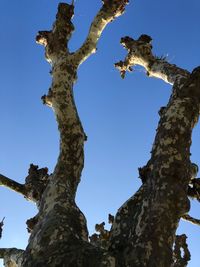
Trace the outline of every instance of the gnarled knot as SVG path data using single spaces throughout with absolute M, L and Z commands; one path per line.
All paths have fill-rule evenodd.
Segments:
M 52 107 L 52 104 L 53 92 L 51 88 L 49 88 L 48 95 L 43 95 L 41 98 L 42 101 L 44 105 L 46 105 L 50 107 Z
M 140 167 L 138 168 L 139 176 L 139 177 L 142 181 L 143 184 L 146 182 L 150 171 L 151 171 L 149 167 L 147 166 L 149 165 L 144 165 L 146 166 Z
M 101 222 L 103 223 L 97 224 L 95 226 L 95 231 L 99 233 L 100 234 L 96 234 L 96 233 L 89 237 L 90 241 L 90 243 L 97 247 L 103 247 L 101 248 L 107 249 L 109 246 L 110 235 L 110 231 L 105 229 L 105 222 Z M 108 216 L 108 223 L 112 225 L 114 221 L 114 216 L 110 214 Z
M 132 72 L 133 70 L 133 68 L 129 66 L 128 66 L 122 61 L 120 61 L 114 64 L 114 65 L 120 72 L 121 78 L 124 79 L 125 77 L 126 71 Z
M 117 17 L 123 14 L 125 10 L 125 6 L 129 3 L 129 0 L 102 0 L 103 5 L 103 9 L 104 7 L 105 9 L 111 11 L 109 12 L 113 14 L 113 18 Z
M 43 45 L 46 47 L 48 43 L 49 37 L 51 33 L 51 31 L 39 31 L 36 37 L 36 43 Z
M 28 198 L 32 199 L 35 201 L 40 201 L 42 195 L 47 185 L 49 176 L 48 172 L 48 168 L 43 168 L 39 169 L 38 165 L 30 164 L 30 169 L 29 167 L 28 175 L 25 179 L 25 190 L 26 188 Z
M 34 217 L 29 219 L 26 221 L 27 227 L 28 234 L 29 233 L 31 233 L 38 221 L 38 215 L 34 216 Z

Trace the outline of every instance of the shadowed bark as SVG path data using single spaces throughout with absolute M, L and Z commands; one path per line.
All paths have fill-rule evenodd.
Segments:
M 181 235 L 177 235 L 175 239 L 174 254 L 174 262 L 173 267 L 186 267 L 188 263 L 189 259 L 190 261 L 190 256 L 191 256 L 189 251 L 188 248 L 186 241 L 187 238 L 185 234 Z M 181 248 L 183 251 L 183 255 L 182 257 L 182 253 Z

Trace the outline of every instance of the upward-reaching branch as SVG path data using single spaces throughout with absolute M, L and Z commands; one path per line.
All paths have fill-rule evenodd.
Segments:
M 124 13 L 125 7 L 128 4 L 129 0 L 103 0 L 103 5 L 102 7 L 97 14 L 92 23 L 87 37 L 85 41 L 81 47 L 77 51 L 75 54 L 75 60 L 80 64 L 88 58 L 91 54 L 96 52 L 96 49 L 97 43 L 103 31 L 107 24 L 116 18 Z
M 88 232 L 86 224 L 86 219 L 75 203 L 75 197 L 84 163 L 84 153 L 83 149 L 86 138 L 75 104 L 73 93 L 73 85 L 77 78 L 77 71 L 78 67 L 93 51 L 104 27 L 113 19 L 123 13 L 126 4 L 129 0 L 104 0 L 103 6 L 99 12 L 91 26 L 89 34 L 83 46 L 75 53 L 69 53 L 67 44 L 74 29 L 71 19 L 74 13 L 74 5 L 61 3 L 59 4 L 55 22 L 51 31 L 40 31 L 36 38 L 37 42 L 45 47 L 45 55 L 47 60 L 52 66 L 52 83 L 48 93 L 42 97 L 43 103 L 51 107 L 55 114 L 60 134 L 60 148 L 59 155 L 56 166 L 53 173 L 48 180 L 46 188 L 42 196 L 39 207 L 39 213 L 32 229 L 29 245 L 25 252 L 23 266 L 27 267 L 38 266 L 67 266 L 87 267 L 90 266 L 111 266 L 112 258 L 108 259 L 104 252 L 93 247 L 88 241 Z M 50 256 L 45 250 L 48 241 L 48 250 L 52 252 Z
M 73 94 L 73 85 L 77 77 L 77 69 L 81 62 L 82 62 L 92 53 L 103 30 L 108 23 L 123 13 L 128 0 L 104 0 L 103 5 L 92 23 L 88 36 L 85 42 L 77 52 L 71 54 L 68 50 L 67 45 L 68 42 L 74 29 L 71 19 L 74 13 L 74 6 L 62 3 L 58 7 L 58 11 L 55 22 L 51 31 L 40 31 L 36 38 L 37 42 L 45 46 L 45 52 L 46 58 L 52 65 L 52 74 L 53 78 L 51 87 L 49 90 L 48 95 L 44 95 L 42 98 L 44 103 L 53 108 L 57 120 L 60 133 L 60 153 L 54 174 L 56 173 L 57 180 L 61 178 L 62 184 L 67 178 L 68 194 L 68 198 L 74 199 L 78 184 L 80 180 L 81 173 L 83 166 L 83 147 L 86 136 L 82 127 L 75 104 Z M 65 177 L 65 179 L 60 177 Z

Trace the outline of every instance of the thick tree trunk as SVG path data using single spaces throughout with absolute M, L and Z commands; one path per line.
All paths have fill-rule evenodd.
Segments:
M 42 195 L 39 204 L 39 212 L 37 216 L 37 220 L 30 237 L 28 246 L 25 252 L 22 265 L 23 267 L 62 266 L 92 267 L 97 266 L 114 266 L 114 258 L 109 255 L 106 251 L 96 247 L 89 243 L 87 226 L 85 217 L 75 203 L 75 197 L 84 163 L 84 143 L 86 137 L 78 115 L 74 101 L 73 92 L 73 85 L 77 78 L 77 69 L 82 62 L 92 53 L 96 51 L 96 45 L 101 33 L 107 24 L 115 17 L 123 13 L 127 0 L 119 1 L 113 0 L 108 2 L 106 1 L 94 20 L 91 26 L 88 37 L 80 49 L 75 53 L 69 53 L 66 44 L 70 38 L 71 34 L 74 29 L 71 19 L 73 15 L 73 5 L 59 4 L 57 16 L 51 32 L 41 31 L 37 37 L 37 42 L 45 46 L 46 54 L 46 58 L 52 66 L 52 84 L 47 95 L 42 97 L 44 103 L 52 107 L 56 117 L 60 134 L 60 152 L 57 163 L 53 174 L 49 177 L 47 186 Z
M 116 256 L 123 260 L 124 266 L 136 266 L 140 267 L 147 266 L 167 267 L 172 266 L 174 262 L 173 255 L 173 244 L 175 240 L 175 234 L 180 218 L 190 210 L 190 203 L 187 196 L 188 186 L 192 176 L 191 172 L 190 151 L 192 130 L 198 120 L 200 103 L 200 68 L 195 69 L 190 76 L 186 71 L 184 71 L 166 62 L 157 62 L 151 53 L 151 47 L 147 43 L 126 38 L 127 43 L 124 44 L 129 48 L 129 53 L 124 63 L 122 62 L 116 64 L 118 68 L 122 71 L 134 64 L 140 64 L 157 77 L 169 80 L 174 83 L 173 90 L 168 106 L 161 109 L 159 113 L 161 117 L 158 127 L 154 144 L 151 152 L 152 156 L 147 165 L 139 169 L 140 176 L 143 182 L 142 186 L 137 193 L 120 208 L 116 216 L 111 233 L 111 243 L 110 248 Z

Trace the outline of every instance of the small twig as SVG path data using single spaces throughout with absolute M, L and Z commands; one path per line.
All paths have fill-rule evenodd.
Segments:
M 194 218 L 187 214 L 186 214 L 182 216 L 182 219 L 186 221 L 191 222 L 193 224 L 200 226 L 200 219 L 198 219 Z
M 2 236 L 3 227 L 4 223 L 5 216 L 0 223 L 0 240 Z

